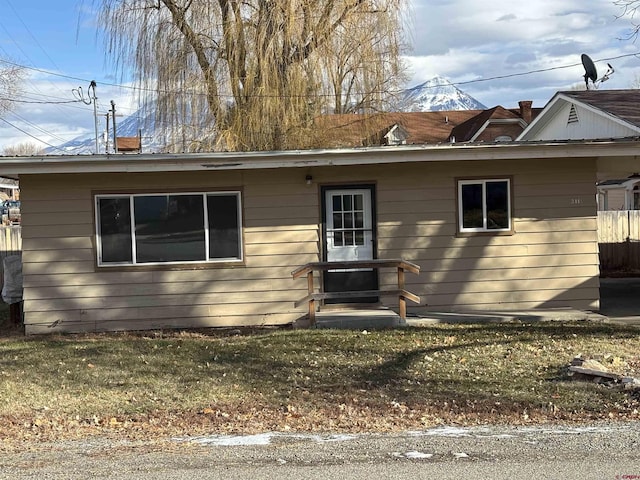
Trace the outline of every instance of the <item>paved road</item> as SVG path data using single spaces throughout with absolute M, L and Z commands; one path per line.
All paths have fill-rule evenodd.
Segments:
M 248 479 L 256 480 L 282 478 L 289 480 L 330 479 L 461 479 L 518 479 L 522 478 L 574 480 L 640 479 L 640 426 L 635 424 L 570 428 L 477 428 L 469 429 L 441 428 L 397 435 L 325 436 L 265 435 L 239 438 L 215 437 L 167 442 L 160 451 L 143 444 L 113 444 L 103 441 L 50 445 L 45 451 L 0 456 L 0 479 L 84 479 L 88 478 L 189 480 L 194 479 Z

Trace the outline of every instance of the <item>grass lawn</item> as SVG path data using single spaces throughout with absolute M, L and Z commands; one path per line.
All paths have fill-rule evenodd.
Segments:
M 442 324 L 428 327 L 365 332 L 341 330 L 273 330 L 185 332 L 156 332 L 30 337 L 8 332 L 6 321 L 0 335 L 0 449 L 19 441 L 47 440 L 98 434 L 140 438 L 209 433 L 273 431 L 389 431 L 426 428 L 437 424 L 537 423 L 624 419 L 638 419 L 639 399 L 638 391 L 573 380 L 568 375 L 567 366 L 575 355 L 597 359 L 615 371 L 639 376 L 640 330 L 602 323 L 533 323 Z

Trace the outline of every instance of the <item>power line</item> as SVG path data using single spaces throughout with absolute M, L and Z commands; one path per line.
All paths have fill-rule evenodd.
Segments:
M 531 70 L 524 72 L 502 75 L 467 81 L 452 83 L 454 85 L 462 85 L 509 78 L 520 76 L 551 71 L 568 68 L 571 68 L 582 65 L 582 63 L 574 63 L 576 64 L 565 65 L 541 69 Z M 598 62 L 614 60 L 627 57 L 640 55 L 640 51 L 635 53 L 627 54 L 595 60 Z
M 52 145 L 45 141 L 36 137 L 33 135 L 17 126 L 5 119 L 0 117 L 0 121 L 4 122 L 10 126 L 39 142 L 43 143 L 48 146 L 60 151 L 65 151 L 53 145 Z
M 26 119 L 20 115 L 15 112 L 10 112 L 10 114 L 17 118 L 24 123 L 39 131 L 44 134 L 54 138 L 63 143 L 67 141 L 56 134 L 50 132 Z
M 542 69 L 536 69 L 508 74 L 482 78 L 471 80 L 458 82 L 454 82 L 429 86 L 428 88 L 437 88 L 442 86 L 451 85 L 458 86 L 503 79 L 540 73 L 581 66 L 581 62 L 572 64 L 555 66 Z M 91 80 L 50 71 L 44 69 L 23 65 L 4 59 L 0 59 L 0 62 L 17 67 L 23 68 L 50 75 L 87 83 Z M 144 88 L 137 86 L 111 83 L 107 82 L 99 82 L 103 85 L 142 92 L 152 93 L 157 91 L 154 89 Z M 640 52 L 631 53 L 594 60 L 597 62 L 610 61 L 633 56 L 638 57 Z M 206 93 L 162 90 L 158 93 L 177 95 L 192 93 L 198 95 L 207 95 Z M 299 95 L 268 95 L 256 95 L 253 97 L 265 98 L 302 97 Z M 371 93 L 385 93 L 396 94 L 401 93 L 405 89 L 399 90 L 380 92 L 368 92 Z M 219 94 L 218 98 L 233 98 L 232 94 Z M 318 95 L 320 96 L 333 97 L 331 94 Z
M 61 104 L 78 103 L 80 100 L 60 101 L 43 101 L 27 100 L 23 100 L 5 97 L 0 97 L 0 101 L 7 102 L 26 104 Z

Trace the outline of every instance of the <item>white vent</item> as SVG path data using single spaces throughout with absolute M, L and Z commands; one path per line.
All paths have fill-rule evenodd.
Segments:
M 574 104 L 572 104 L 570 110 L 568 118 L 567 124 L 578 123 L 579 121 L 576 109 Z

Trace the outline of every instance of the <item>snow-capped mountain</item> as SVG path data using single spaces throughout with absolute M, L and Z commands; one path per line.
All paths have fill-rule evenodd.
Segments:
M 400 95 L 395 108 L 396 111 L 410 112 L 487 109 L 480 102 L 459 89 L 445 78 L 438 76 L 422 84 L 406 90 Z M 154 129 L 154 108 L 148 106 L 140 109 L 132 115 L 116 123 L 118 137 L 134 137 L 141 133 L 142 139 L 142 153 L 152 153 L 166 151 L 165 146 L 167 142 L 166 133 L 159 129 Z M 94 132 L 78 137 L 55 148 L 49 148 L 44 151 L 50 154 L 95 154 L 95 137 Z M 109 138 L 106 142 L 106 135 L 101 135 L 99 139 L 99 153 L 105 153 L 105 147 L 109 146 L 109 152 L 113 152 L 113 136 L 112 125 L 110 125 Z M 104 129 L 104 124 L 99 127 Z
M 445 78 L 437 76 L 415 87 L 405 90 L 404 94 L 399 101 L 398 110 L 408 112 L 440 111 L 463 110 L 483 110 L 487 108 L 484 105 L 469 95 L 462 91 Z

